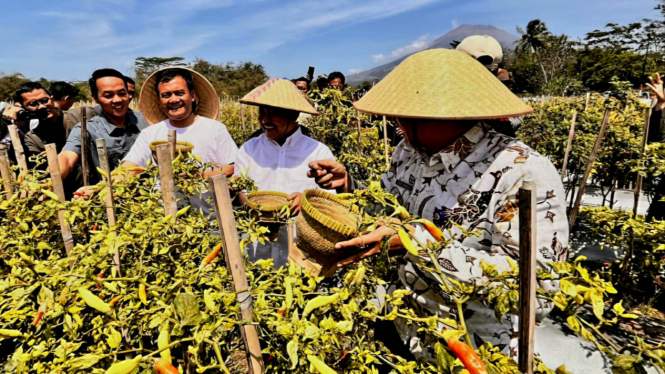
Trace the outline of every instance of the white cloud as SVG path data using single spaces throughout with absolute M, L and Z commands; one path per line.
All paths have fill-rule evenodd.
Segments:
M 428 35 L 423 35 L 416 40 L 410 44 L 396 49 L 392 51 L 389 55 L 379 54 L 371 56 L 374 62 L 377 63 L 383 62 L 389 59 L 393 59 L 398 58 L 403 56 L 426 49 L 430 44 L 428 39 Z
M 459 23 L 457 19 L 453 19 L 452 21 L 451 19 L 451 24 L 453 28 L 454 29 L 458 28 L 460 24 Z
M 358 69 L 352 68 L 348 70 L 348 73 L 352 74 L 356 74 L 361 72 L 364 70 L 362 69 Z

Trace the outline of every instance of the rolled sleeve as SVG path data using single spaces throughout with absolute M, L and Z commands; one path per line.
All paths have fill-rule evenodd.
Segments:
M 63 151 L 68 151 L 75 152 L 80 158 L 81 154 L 81 123 L 77 123 L 71 131 L 67 139 L 65 146 L 63 147 Z

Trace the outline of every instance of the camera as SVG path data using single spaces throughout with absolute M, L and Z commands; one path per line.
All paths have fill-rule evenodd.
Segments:
M 20 110 L 16 115 L 16 121 L 18 122 L 29 121 L 34 119 L 41 120 L 45 119 L 47 118 L 49 113 L 48 110 L 40 110 L 34 111 Z

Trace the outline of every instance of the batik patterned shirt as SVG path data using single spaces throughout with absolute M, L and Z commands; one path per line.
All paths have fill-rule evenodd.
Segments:
M 392 157 L 390 169 L 382 178 L 382 182 L 388 191 L 396 196 L 411 214 L 430 220 L 445 231 L 449 230 L 457 239 L 439 253 L 436 258 L 441 268 L 450 277 L 467 282 L 482 278 L 481 260 L 496 266 L 499 272 L 511 270 L 507 257 L 517 261 L 519 254 L 519 234 L 517 192 L 525 181 L 535 182 L 537 190 L 537 263 L 540 268 L 547 269 L 546 264 L 553 261 L 564 261 L 568 253 L 568 225 L 566 217 L 564 191 L 559 175 L 549 160 L 515 139 L 498 133 L 480 121 L 477 125 L 440 152 L 430 157 L 412 148 L 403 141 L 398 145 Z M 419 307 L 434 314 L 456 313 L 451 308 L 450 298 L 442 289 L 438 275 L 423 272 L 412 263 L 431 259 L 409 255 L 399 263 L 399 275 L 404 286 L 413 292 L 411 296 Z M 553 308 L 551 302 L 539 299 L 537 315 L 541 318 Z M 418 227 L 415 235 L 421 240 L 427 240 L 428 233 Z M 541 281 L 539 285 L 545 289 L 553 289 L 556 285 L 551 281 Z M 455 224 L 480 234 L 466 236 Z

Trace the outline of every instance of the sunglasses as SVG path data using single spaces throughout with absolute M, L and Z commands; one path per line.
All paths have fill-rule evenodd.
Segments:
M 40 106 L 41 105 L 46 105 L 50 102 L 50 98 L 48 97 L 44 97 L 44 98 L 37 100 L 31 101 L 24 105 L 27 107 L 36 108 Z
M 307 87 L 297 86 L 297 88 L 301 91 L 306 91 L 307 89 Z

